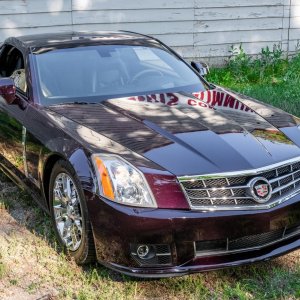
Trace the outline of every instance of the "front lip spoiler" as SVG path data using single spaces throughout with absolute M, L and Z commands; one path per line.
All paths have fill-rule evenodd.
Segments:
M 135 268 L 125 267 L 117 264 L 104 262 L 99 262 L 109 268 L 113 270 L 124 274 L 129 276 L 143 278 L 163 278 L 181 276 L 200 272 L 209 271 L 243 265 L 249 264 L 262 261 L 266 261 L 279 256 L 283 255 L 300 248 L 300 238 L 290 243 L 279 247 L 272 250 L 266 254 L 258 256 L 253 258 L 237 260 L 232 262 L 228 262 L 216 264 L 204 265 L 205 264 L 197 265 L 189 265 L 193 260 L 184 265 L 172 267 L 160 268 Z

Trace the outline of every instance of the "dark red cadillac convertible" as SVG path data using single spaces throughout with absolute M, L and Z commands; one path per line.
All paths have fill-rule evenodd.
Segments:
M 300 119 L 273 107 L 206 82 L 203 76 L 207 70 L 203 64 L 194 62 L 190 66 L 168 47 L 152 37 L 126 32 L 72 33 L 27 36 L 6 39 L 0 49 L 0 169 L 18 184 L 27 188 L 40 206 L 51 215 L 58 240 L 79 265 L 96 260 L 117 271 L 136 276 L 162 277 L 180 275 L 265 260 L 300 248 Z

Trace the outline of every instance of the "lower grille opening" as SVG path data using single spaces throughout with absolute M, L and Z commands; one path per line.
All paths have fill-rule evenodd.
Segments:
M 209 241 L 206 241 L 196 242 L 196 252 L 199 253 L 208 253 L 211 251 L 217 252 L 222 251 L 226 251 L 227 247 L 227 240 L 213 240 Z
M 225 239 L 205 241 L 195 241 L 195 247 L 196 257 L 203 257 L 208 256 L 229 254 L 254 250 L 258 250 L 273 244 L 298 235 L 300 236 L 300 225 L 299 224 L 292 226 L 259 234 L 245 236 L 240 238 L 234 239 Z

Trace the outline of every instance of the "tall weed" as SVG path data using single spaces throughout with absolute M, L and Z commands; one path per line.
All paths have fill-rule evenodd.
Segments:
M 228 87 L 239 92 L 260 100 L 271 104 L 300 117 L 300 47 L 294 56 L 289 59 L 283 56 L 281 45 L 276 45 L 271 49 L 267 47 L 262 49 L 260 54 L 256 56 L 251 56 L 245 53 L 241 45 L 238 47 L 231 47 L 230 52 L 230 56 L 225 67 L 212 69 L 207 79 L 209 81 L 222 86 Z
M 229 51 L 230 55 L 225 67 L 221 69 L 213 69 L 208 79 L 214 82 L 220 82 L 226 85 L 241 84 L 254 83 L 254 84 L 266 82 L 276 83 L 283 80 L 289 66 L 289 62 L 288 59 L 283 57 L 283 52 L 281 44 L 275 44 L 271 50 L 268 46 L 263 48 L 259 54 L 255 56 L 248 55 L 244 50 L 241 43 L 238 47 L 231 46 Z M 293 76 L 292 71 L 287 77 Z

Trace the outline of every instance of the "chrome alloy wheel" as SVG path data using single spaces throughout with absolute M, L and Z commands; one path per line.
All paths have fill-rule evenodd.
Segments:
M 71 251 L 76 251 L 80 247 L 82 239 L 82 225 L 83 227 L 82 213 L 79 196 L 78 192 L 74 183 L 72 179 L 68 174 L 64 173 L 59 173 L 55 179 L 54 183 L 53 194 L 53 208 L 55 220 L 58 232 L 62 240 L 67 248 Z

